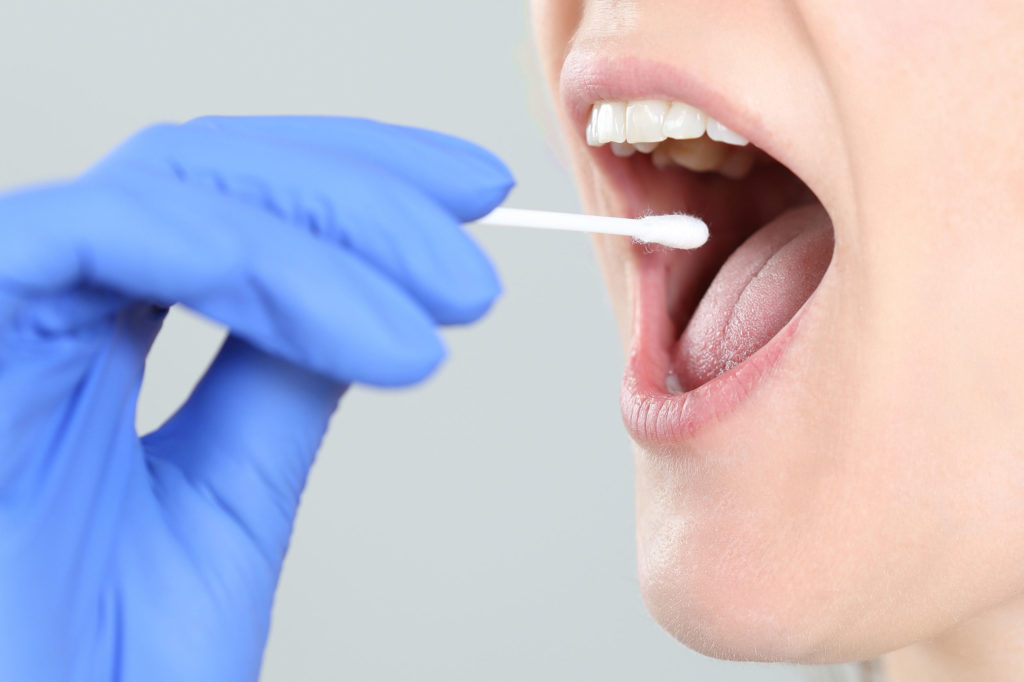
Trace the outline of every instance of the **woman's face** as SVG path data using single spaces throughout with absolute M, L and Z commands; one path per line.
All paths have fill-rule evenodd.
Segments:
M 695 252 L 671 252 L 634 245 L 622 237 L 596 240 L 628 354 L 622 397 L 624 419 L 635 443 L 639 576 L 647 604 L 659 622 L 686 645 L 714 657 L 824 663 L 866 658 L 922 640 L 970 638 L 1013 610 L 1024 591 L 1024 299 L 1024 2 L 943 2 L 873 0 L 533 0 L 537 40 L 586 206 L 593 213 L 634 217 L 645 212 L 690 211 L 708 219 L 712 242 Z M 746 137 L 748 148 L 700 137 L 702 114 L 726 126 L 702 123 L 717 138 Z M 586 132 L 594 103 L 603 103 L 589 141 Z M 600 143 L 625 136 L 640 145 Z

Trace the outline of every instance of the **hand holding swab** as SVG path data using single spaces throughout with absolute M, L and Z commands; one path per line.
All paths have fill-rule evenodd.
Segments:
M 597 216 L 508 208 L 498 208 L 476 222 L 485 225 L 553 229 L 628 236 L 641 243 L 659 244 L 676 249 L 695 249 L 705 244 L 709 236 L 707 225 L 700 219 L 694 216 L 683 214 L 654 215 L 636 219 Z

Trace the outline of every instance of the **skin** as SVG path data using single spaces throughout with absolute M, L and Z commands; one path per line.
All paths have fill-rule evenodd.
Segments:
M 1024 78 L 1024 5 L 1015 0 L 949 3 L 871 0 L 532 0 L 538 46 L 586 207 L 596 214 L 622 214 L 622 204 L 567 115 L 559 74 L 569 49 L 609 56 L 640 57 L 691 70 L 772 123 L 781 144 L 791 149 L 792 169 L 817 192 L 835 227 L 833 260 L 770 384 L 721 420 L 660 453 L 635 448 L 639 576 L 645 601 L 658 622 L 683 643 L 704 654 L 729 659 L 831 664 L 882 656 L 891 681 L 1024 680 L 1024 364 L 1019 358 L 1024 319 L 1021 311 L 1024 193 Z M 636 257 L 622 238 L 597 239 L 598 252 L 627 349 L 633 305 L 629 285 Z

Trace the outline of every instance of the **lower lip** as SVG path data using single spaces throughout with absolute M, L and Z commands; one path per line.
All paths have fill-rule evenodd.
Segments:
M 692 438 L 711 423 L 723 420 L 748 398 L 767 378 L 793 340 L 804 312 L 814 295 L 769 342 L 741 363 L 697 388 L 681 394 L 668 392 L 666 385 L 676 333 L 667 313 L 666 296 L 666 262 L 669 254 L 665 252 L 645 253 L 643 247 L 635 247 L 632 284 L 634 317 L 632 341 L 621 391 L 621 407 L 624 423 L 634 441 L 647 450 L 656 451 Z

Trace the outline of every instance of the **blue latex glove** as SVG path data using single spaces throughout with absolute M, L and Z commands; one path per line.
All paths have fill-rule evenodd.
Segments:
M 486 311 L 500 290 L 488 260 L 461 229 L 460 222 L 481 217 L 502 201 L 513 183 L 509 172 L 494 156 L 466 142 L 431 132 L 339 118 L 207 118 L 143 130 L 80 180 L 0 197 L 0 679 L 13 682 L 104 680 L 218 682 L 257 680 L 274 593 L 301 491 L 330 416 L 350 381 L 392 386 L 413 383 L 431 373 L 445 354 L 436 325 L 472 322 Z M 178 302 L 228 326 L 232 333 L 186 405 L 164 427 L 140 440 L 134 430 L 135 407 L 145 358 L 169 305 Z

